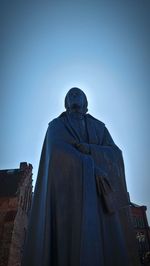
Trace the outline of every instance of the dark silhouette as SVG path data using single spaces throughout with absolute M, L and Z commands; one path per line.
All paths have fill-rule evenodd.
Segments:
M 65 102 L 66 112 L 64 112 L 57 118 L 50 122 L 45 138 L 42 151 L 35 190 L 28 236 L 26 247 L 23 259 L 23 266 L 127 266 L 131 265 L 119 212 L 123 208 L 129 204 L 125 180 L 122 154 L 119 148 L 116 146 L 104 124 L 87 113 L 88 102 L 85 93 L 77 88 L 72 88 L 66 95 Z

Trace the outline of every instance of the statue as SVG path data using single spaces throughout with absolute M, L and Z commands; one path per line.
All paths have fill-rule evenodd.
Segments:
M 65 105 L 66 111 L 62 113 L 59 117 L 50 122 L 46 134 L 42 150 L 37 180 L 35 189 L 27 242 L 22 262 L 22 266 L 127 266 L 131 265 L 129 256 L 126 245 L 125 238 L 119 212 L 123 208 L 129 204 L 124 172 L 123 160 L 121 151 L 116 145 L 110 135 L 104 123 L 87 114 L 88 101 L 83 91 L 78 88 L 71 88 L 67 94 L 65 100 Z

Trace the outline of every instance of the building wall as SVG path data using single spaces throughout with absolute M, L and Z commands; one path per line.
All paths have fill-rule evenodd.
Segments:
M 0 201 L 0 266 L 3 266 L 8 265 L 9 252 L 10 248 L 11 241 L 14 223 L 13 222 L 16 214 L 17 200 L 16 198 L 11 199 L 9 198 L 1 198 Z
M 147 210 L 146 206 L 139 206 L 132 204 L 131 207 L 132 216 L 134 228 L 135 237 L 137 244 L 138 248 L 138 252 L 140 259 L 142 263 L 144 262 L 147 255 L 150 250 L 150 240 L 149 231 L 149 227 L 146 214 L 146 210 Z
M 25 163 L 20 165 L 20 172 L 21 176 L 20 180 L 16 194 L 12 197 L 1 197 L 0 200 L 0 266 L 21 266 L 21 259 L 25 240 L 27 229 L 32 197 L 32 166 Z

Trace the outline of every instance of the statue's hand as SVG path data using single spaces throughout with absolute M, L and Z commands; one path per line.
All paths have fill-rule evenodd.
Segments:
M 90 145 L 86 143 L 79 143 L 74 146 L 81 152 L 85 154 L 90 154 Z

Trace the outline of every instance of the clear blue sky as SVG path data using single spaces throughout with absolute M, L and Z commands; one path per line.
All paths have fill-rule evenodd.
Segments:
M 0 119 L 1 123 L 0 138 L 0 169 L 18 168 L 21 161 L 32 163 L 34 168 L 33 177 L 35 182 L 37 173 L 41 149 L 48 122 L 59 115 L 64 109 L 64 98 L 67 91 L 73 86 L 79 86 L 87 95 L 89 103 L 89 113 L 104 122 L 110 131 L 114 140 L 123 151 L 125 164 L 127 185 L 132 201 L 138 204 L 147 205 L 150 219 L 150 132 L 149 119 L 150 111 L 149 106 L 150 94 L 149 90 L 150 78 L 150 0 L 140 0 L 108 0 L 57 1 L 1 1 L 1 57 L 0 61 L 1 71 Z

